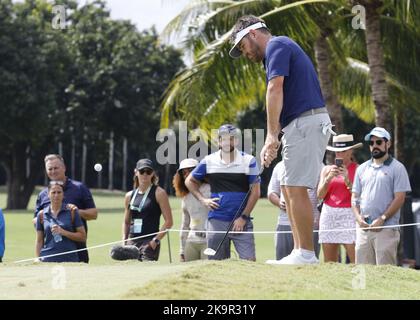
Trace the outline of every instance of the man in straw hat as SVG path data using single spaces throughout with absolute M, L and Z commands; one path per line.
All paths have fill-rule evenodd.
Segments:
M 267 87 L 266 98 L 267 120 L 267 137 L 261 152 L 261 161 L 263 166 L 268 167 L 275 158 L 280 147 L 279 134 L 283 131 L 281 142 L 283 146 L 282 153 L 285 169 L 284 173 L 281 177 L 282 192 L 285 197 L 287 210 L 292 227 L 293 235 L 297 245 L 290 255 L 282 259 L 280 264 L 306 264 L 319 263 L 314 251 L 313 238 L 313 224 L 312 207 L 307 192 L 307 188 L 315 188 L 321 169 L 321 164 L 330 135 L 332 125 L 324 101 L 315 69 L 309 57 L 296 42 L 285 36 L 273 37 L 262 19 L 251 15 L 240 17 L 233 28 L 232 39 L 233 46 L 229 53 L 231 57 L 238 58 L 242 55 L 253 62 L 264 64 Z
M 364 137 L 368 142 L 372 158 L 359 166 L 356 172 L 352 192 L 352 206 L 357 222 L 361 228 L 376 227 L 372 229 L 358 229 L 356 237 L 356 264 L 388 264 L 397 265 L 397 251 L 400 235 L 398 227 L 381 228 L 379 227 L 399 225 L 400 209 L 404 204 L 406 193 L 411 191 L 408 175 L 404 165 L 392 157 L 389 153 L 391 145 L 391 136 L 384 128 L 376 127 Z
M 334 165 L 325 166 L 321 172 L 320 181 L 318 188 L 318 198 L 323 200 L 322 213 L 321 211 L 319 234 L 319 241 L 322 245 L 324 258 L 324 262 L 338 262 L 340 245 L 344 246 L 351 263 L 355 262 L 355 248 L 356 234 L 355 230 L 348 230 L 356 228 L 356 222 L 351 207 L 351 190 L 356 169 L 358 165 L 353 159 L 353 149 L 362 147 L 362 143 L 355 143 L 352 134 L 342 134 L 333 137 L 332 146 L 327 146 L 327 150 L 334 152 L 336 156 Z

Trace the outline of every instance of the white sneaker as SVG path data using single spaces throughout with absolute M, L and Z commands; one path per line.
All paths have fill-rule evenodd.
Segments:
M 294 253 L 296 254 L 290 254 L 289 256 L 285 257 L 282 259 L 277 263 L 275 264 L 288 265 L 294 265 L 313 264 L 318 264 L 319 262 L 315 255 L 308 259 L 304 258 L 302 254 L 299 252 Z
M 287 258 L 290 259 L 292 259 L 290 258 L 296 255 L 299 255 L 299 251 L 294 249 L 293 249 L 291 253 L 287 256 L 283 258 L 280 260 L 268 260 L 267 259 L 266 264 L 278 265 L 276 264 L 286 264 L 281 262 Z

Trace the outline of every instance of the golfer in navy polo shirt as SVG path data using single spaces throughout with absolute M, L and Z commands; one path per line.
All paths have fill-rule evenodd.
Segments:
M 50 154 L 45 157 L 44 161 L 45 163 L 46 173 L 49 179 L 53 181 L 64 181 L 64 202 L 72 207 L 75 206 L 78 210 L 87 234 L 87 220 L 93 220 L 97 219 L 98 212 L 95 205 L 91 192 L 83 183 L 71 179 L 65 176 L 66 169 L 64 160 L 59 154 Z M 48 191 L 46 187 L 38 196 L 36 203 L 36 209 L 34 215 L 35 219 L 39 211 L 45 208 L 50 204 L 50 200 L 48 196 Z M 84 250 L 79 252 L 78 253 L 80 262 L 88 263 L 89 261 L 88 250 Z M 86 248 L 86 242 L 77 242 L 77 248 L 80 249 Z
M 278 149 L 283 145 L 282 158 L 285 168 L 284 173 L 280 178 L 280 182 L 291 224 L 294 239 L 296 243 L 295 250 L 288 256 L 280 260 L 279 264 L 307 264 L 318 263 L 314 250 L 312 233 L 313 227 L 312 207 L 308 196 L 307 189 L 315 188 L 320 172 L 323 158 L 330 135 L 333 131 L 330 119 L 323 98 L 315 69 L 309 57 L 296 42 L 285 36 L 272 36 L 264 21 L 254 16 L 244 16 L 239 19 L 233 28 L 232 39 L 233 46 L 230 52 L 230 57 L 237 58 L 242 55 L 252 61 L 258 63 L 262 62 L 266 72 L 267 90 L 266 94 L 267 122 L 267 137 L 261 152 L 261 164 L 267 167 L 277 156 Z M 280 144 L 279 137 L 282 130 L 283 135 Z

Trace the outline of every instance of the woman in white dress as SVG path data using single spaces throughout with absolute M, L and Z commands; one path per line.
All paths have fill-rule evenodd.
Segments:
M 327 150 L 335 152 L 336 158 L 334 165 L 325 166 L 321 171 L 320 182 L 318 186 L 318 198 L 323 200 L 323 204 L 320 218 L 319 239 L 319 243 L 322 244 L 322 248 L 325 262 L 338 262 L 340 244 L 344 245 L 346 251 L 351 263 L 355 263 L 355 250 L 356 230 L 339 230 L 356 228 L 356 221 L 351 208 L 351 192 L 354 176 L 358 165 L 353 159 L 352 155 L 353 149 L 361 147 L 362 143 L 354 144 L 353 135 L 343 134 L 333 137 L 333 146 L 327 146 Z

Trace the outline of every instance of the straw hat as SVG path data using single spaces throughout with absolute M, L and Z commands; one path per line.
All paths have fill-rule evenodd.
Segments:
M 333 136 L 333 141 L 332 146 L 327 146 L 327 150 L 335 152 L 341 152 L 362 147 L 364 145 L 361 143 L 354 144 L 354 139 L 352 134 L 340 134 L 342 135 Z

